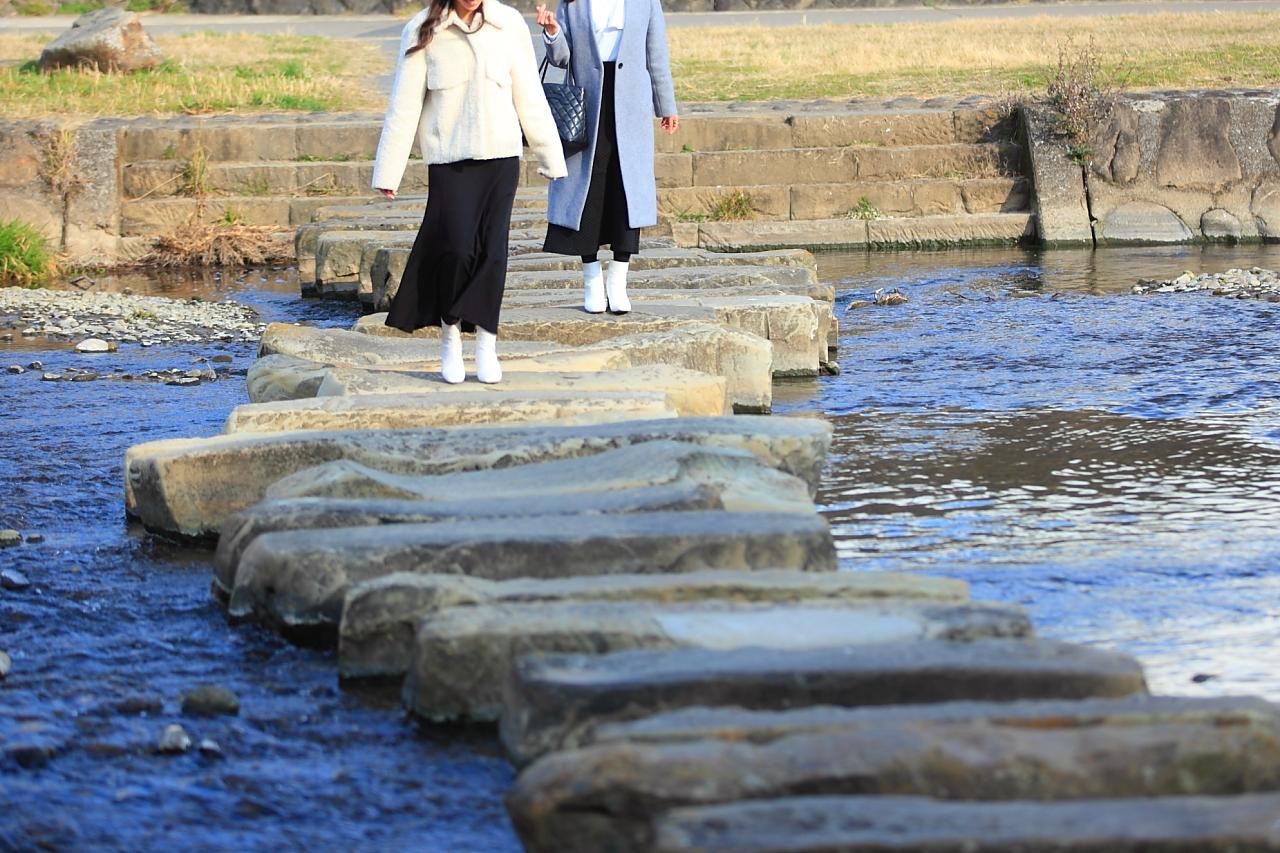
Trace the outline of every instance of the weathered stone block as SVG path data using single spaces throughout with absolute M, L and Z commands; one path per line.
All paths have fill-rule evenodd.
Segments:
M 1163 113 L 1154 172 L 1155 181 L 1162 186 L 1220 188 L 1242 178 L 1241 166 L 1230 142 L 1231 111 L 1229 102 L 1223 98 L 1192 97 L 1178 99 L 1169 104 Z
M 1021 163 L 1021 148 L 1010 143 L 971 144 L 852 149 L 857 180 L 891 180 L 959 175 L 970 177 L 979 177 L 1018 173 Z
M 1231 242 L 1238 242 L 1242 235 L 1242 227 L 1239 219 L 1229 212 L 1220 208 L 1216 208 L 1203 213 L 1200 222 L 1200 230 L 1204 237 L 1209 240 Z
M 940 111 L 905 114 L 864 115 L 856 114 L 834 115 L 817 115 L 796 114 L 789 119 L 793 132 L 791 145 L 797 148 L 819 148 L 857 146 L 878 147 L 952 144 L 957 141 L 951 112 Z
M 693 159 L 691 154 L 656 154 L 655 159 L 655 175 L 658 188 L 689 187 L 693 182 Z
M 1192 240 L 1193 234 L 1185 223 L 1169 208 L 1152 202 L 1130 201 L 1099 215 L 1098 228 L 1099 240 L 1111 244 L 1136 243 L 1178 243 Z
M 867 241 L 867 222 L 857 219 L 830 219 L 824 220 L 781 222 L 730 222 L 704 223 L 699 226 L 699 244 L 704 248 L 725 252 L 779 248 L 832 249 L 866 246 Z
M 1025 138 L 1029 140 L 1029 162 L 1032 187 L 1032 209 L 1040 242 L 1045 245 L 1093 245 L 1094 237 L 1082 167 L 1071 161 L 1065 143 L 1055 137 L 1055 120 L 1051 110 L 1041 107 L 1027 106 L 1021 109 Z
M 735 200 L 735 193 L 741 193 L 736 198 L 751 208 L 751 219 L 785 220 L 791 218 L 790 201 L 790 188 L 783 186 L 750 186 L 731 189 L 727 188 L 690 187 L 658 190 L 659 215 L 675 217 L 692 214 L 713 217 L 720 213 L 723 206 Z
M 791 139 L 792 131 L 781 116 L 751 116 L 745 117 L 684 115 L 681 121 L 680 132 L 674 136 L 655 131 L 656 150 L 661 153 L 679 153 L 688 148 L 695 152 L 780 149 L 792 147 Z
M 850 182 L 857 175 L 852 150 L 839 148 L 819 148 L 815 149 L 791 149 L 733 152 L 698 153 L 693 155 L 693 186 L 731 186 L 786 185 L 806 183 Z
M 873 220 L 867 222 L 868 242 L 877 245 L 906 246 L 921 246 L 971 244 L 1015 244 L 1032 238 L 1035 232 L 1033 217 L 1027 214 L 1010 213 L 1006 214 L 966 214 Z

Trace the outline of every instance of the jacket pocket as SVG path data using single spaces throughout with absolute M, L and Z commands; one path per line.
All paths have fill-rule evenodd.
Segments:
M 510 88 L 512 82 L 511 65 L 507 58 L 494 58 L 488 59 L 485 63 L 485 76 L 492 82 L 504 89 Z

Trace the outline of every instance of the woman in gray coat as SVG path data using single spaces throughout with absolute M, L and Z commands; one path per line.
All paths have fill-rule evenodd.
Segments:
M 631 255 L 639 251 L 639 229 L 657 224 L 653 118 L 660 117 L 664 132 L 675 133 L 679 124 L 666 42 L 665 22 L 659 0 L 562 0 L 554 16 L 543 6 L 537 6 L 537 22 L 543 27 L 548 59 L 555 66 L 571 69 L 574 81 L 586 91 L 587 147 L 567 158 L 568 177 L 550 185 L 545 251 L 579 256 L 583 259 L 585 311 L 623 314 L 631 309 L 626 292 L 626 276 Z M 613 253 L 606 282 L 598 257 L 600 246 L 609 245 Z

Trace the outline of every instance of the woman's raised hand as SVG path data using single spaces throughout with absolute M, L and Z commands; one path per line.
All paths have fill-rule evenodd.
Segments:
M 678 116 L 674 115 L 661 118 L 661 126 L 664 132 L 671 134 L 676 133 L 679 127 L 680 121 Z
M 378 188 L 378 192 L 388 199 L 393 199 L 397 196 L 395 190 L 388 189 L 382 188 Z
M 536 22 L 544 31 L 548 37 L 554 38 L 558 35 L 560 28 L 554 13 L 550 11 L 546 5 L 538 5 L 536 8 Z

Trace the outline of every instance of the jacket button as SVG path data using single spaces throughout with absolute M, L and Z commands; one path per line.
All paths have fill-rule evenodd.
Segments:
M 620 62 L 617 65 L 618 70 L 623 68 L 623 64 L 624 63 Z

